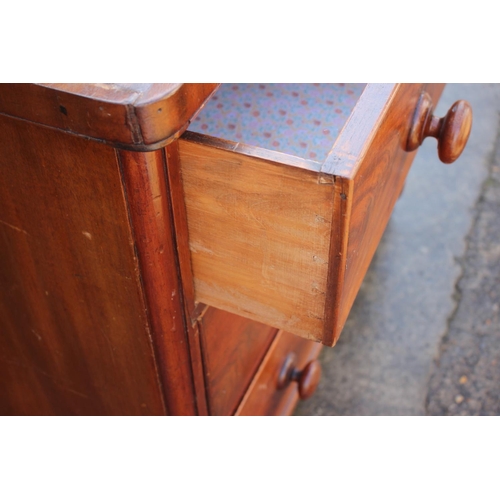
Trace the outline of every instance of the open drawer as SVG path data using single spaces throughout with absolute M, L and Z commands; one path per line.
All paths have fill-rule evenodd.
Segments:
M 403 186 L 417 147 L 426 135 L 438 137 L 441 158 L 449 162 L 465 144 L 470 128 L 470 110 L 465 103 L 454 107 L 441 122 L 432 116 L 432 102 L 437 103 L 443 87 L 439 84 L 297 85 L 222 85 L 179 141 L 179 158 L 184 190 L 196 300 L 331 346 L 336 342 Z

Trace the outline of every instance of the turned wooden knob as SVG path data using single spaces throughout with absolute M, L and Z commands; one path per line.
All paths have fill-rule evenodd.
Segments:
M 304 400 L 310 397 L 315 391 L 318 385 L 321 374 L 321 366 L 317 360 L 310 361 L 301 371 L 296 368 L 296 357 L 294 354 L 290 354 L 286 358 L 279 375 L 278 380 L 278 389 L 282 389 L 288 386 L 289 383 L 293 381 L 298 382 L 299 398 Z
M 472 110 L 470 105 L 467 101 L 461 100 L 455 102 L 447 113 L 443 118 L 439 118 L 433 115 L 433 105 L 432 100 L 428 93 L 424 92 L 421 96 L 417 105 L 409 133 L 406 150 L 413 151 L 418 148 L 425 138 L 430 136 L 436 138 L 438 142 L 438 153 L 440 160 L 444 163 L 452 163 L 460 156 L 466 144 L 471 131 L 472 121 Z

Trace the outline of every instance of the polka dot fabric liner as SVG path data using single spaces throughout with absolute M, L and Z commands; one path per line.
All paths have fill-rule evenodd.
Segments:
M 190 131 L 286 153 L 303 158 L 321 161 L 325 160 L 337 136 L 350 115 L 366 84 L 222 84 L 190 126 Z

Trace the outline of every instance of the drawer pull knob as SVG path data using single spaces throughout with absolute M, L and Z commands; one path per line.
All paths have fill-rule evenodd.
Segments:
M 427 92 L 423 92 L 420 98 L 415 111 L 408 138 L 406 150 L 413 151 L 418 148 L 426 137 L 435 137 L 438 142 L 438 153 L 440 160 L 444 163 L 452 163 L 460 156 L 466 144 L 471 131 L 472 121 L 472 110 L 470 105 L 467 101 L 461 100 L 455 102 L 445 116 L 440 118 L 433 115 L 434 107 L 430 96 Z
M 314 393 L 318 386 L 321 374 L 321 368 L 320 363 L 316 360 L 310 361 L 302 370 L 298 370 L 295 365 L 296 363 L 296 356 L 292 353 L 287 356 L 280 372 L 277 385 L 278 389 L 283 389 L 289 385 L 289 383 L 293 381 L 298 382 L 298 386 L 299 396 L 302 401 L 310 397 Z

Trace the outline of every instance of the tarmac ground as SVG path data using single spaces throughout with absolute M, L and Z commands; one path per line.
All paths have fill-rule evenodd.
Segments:
M 298 405 L 295 415 L 500 415 L 500 217 L 500 84 L 447 84 L 435 114 L 442 117 L 457 99 L 467 99 L 472 106 L 474 116 L 471 135 L 463 155 L 452 165 L 444 165 L 438 161 L 435 139 L 429 138 L 421 146 L 408 176 L 404 193 L 396 206 L 337 345 L 333 348 L 324 348 L 320 356 L 323 372 L 318 389 L 312 397 Z

